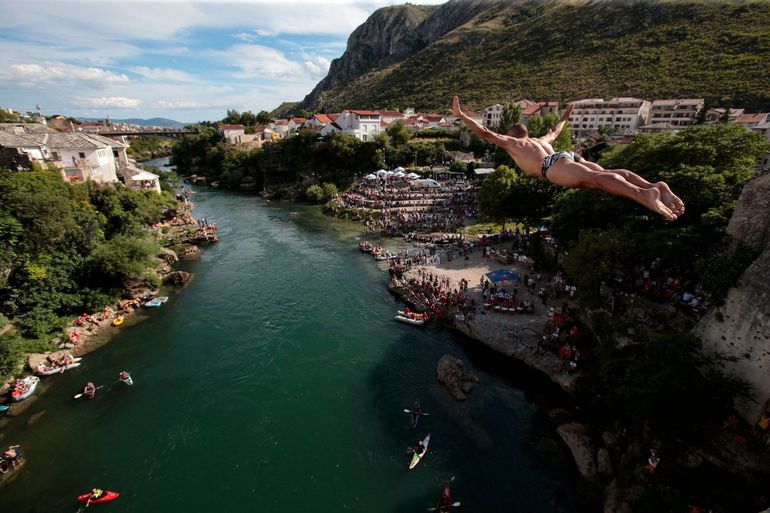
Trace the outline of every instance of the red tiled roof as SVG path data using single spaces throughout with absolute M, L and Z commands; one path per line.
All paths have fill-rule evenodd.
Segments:
M 349 110 L 347 111 L 360 116 L 378 116 L 381 114 L 380 113 L 376 111 L 362 110 Z
M 330 116 L 320 113 L 318 114 L 314 114 L 313 117 L 318 121 L 325 124 L 330 123 L 334 122 L 333 121 Z
M 296 123 L 304 123 L 307 119 L 308 118 L 300 117 L 295 117 L 291 119 Z
M 288 124 L 288 120 L 286 119 L 278 119 L 274 120 L 274 122 L 275 125 L 286 125 Z
M 243 130 L 244 126 L 240 124 L 222 124 L 218 126 L 220 127 L 219 128 L 223 130 Z
M 331 114 L 326 114 L 333 123 L 336 122 L 337 119 L 339 115 L 339 113 L 329 113 Z
M 744 113 L 735 120 L 735 123 L 740 124 L 757 124 L 762 122 L 768 117 L 768 113 Z
M 439 121 L 444 118 L 443 117 L 443 116 L 436 114 L 427 114 L 423 116 L 425 120 L 432 121 Z
M 404 115 L 397 111 L 391 110 L 381 110 L 383 111 L 379 111 L 382 116 L 395 117 L 404 117 L 402 116 Z
M 534 115 L 538 112 L 539 112 L 542 107 L 543 106 L 539 103 L 535 103 L 525 107 L 522 111 L 522 115 L 529 116 Z

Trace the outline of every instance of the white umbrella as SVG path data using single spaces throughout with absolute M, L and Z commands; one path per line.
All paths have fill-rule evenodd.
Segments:
M 406 176 L 403 172 L 399 171 L 395 173 L 394 176 L 398 177 L 402 177 Z
M 370 175 L 365 176 L 365 179 L 370 180 L 376 180 L 377 178 L 378 177 L 373 174 L 368 174 Z
M 410 173 L 406 176 L 411 179 L 415 179 L 419 178 L 419 175 L 415 173 Z
M 378 170 L 376 173 L 377 176 L 380 177 L 385 176 L 389 173 L 387 171 L 383 170 Z
M 395 171 L 398 172 L 404 172 L 405 170 L 405 168 L 398 166 L 400 167 L 395 168 Z

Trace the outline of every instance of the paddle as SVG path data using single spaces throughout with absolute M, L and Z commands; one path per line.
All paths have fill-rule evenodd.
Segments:
M 404 409 L 403 412 L 411 414 L 413 412 L 409 409 Z M 420 415 L 427 416 L 429 416 L 429 413 L 421 412 L 420 411 Z
M 78 399 L 85 395 L 84 393 L 80 393 L 78 394 L 77 394 L 72 398 L 77 399 Z M 95 390 L 98 390 L 104 387 L 104 385 L 97 386 Z
M 456 502 L 451 504 L 451 507 L 459 507 L 461 504 L 462 503 L 458 501 Z M 434 511 L 438 510 L 438 507 L 431 507 L 433 508 L 428 508 L 428 511 Z

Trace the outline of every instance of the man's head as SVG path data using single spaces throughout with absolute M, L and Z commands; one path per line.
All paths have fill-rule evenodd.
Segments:
M 513 137 L 520 138 L 528 137 L 528 130 L 526 126 L 520 123 L 511 127 L 508 132 L 508 135 Z

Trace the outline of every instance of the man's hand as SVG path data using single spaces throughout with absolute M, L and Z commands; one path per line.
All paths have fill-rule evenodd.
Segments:
M 459 117 L 462 115 L 462 110 L 461 112 L 459 98 L 456 96 L 454 96 L 453 101 L 452 115 Z
M 574 104 L 568 104 L 568 105 L 563 114 L 562 113 L 561 121 L 568 121 L 570 115 L 574 108 Z

